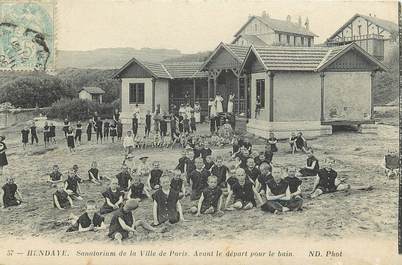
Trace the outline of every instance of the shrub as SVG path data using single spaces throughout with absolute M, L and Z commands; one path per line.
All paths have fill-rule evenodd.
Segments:
M 112 104 L 101 104 L 93 102 L 86 100 L 76 98 L 70 99 L 64 98 L 52 104 L 47 114 L 48 118 L 53 119 L 63 119 L 67 118 L 71 121 L 86 120 L 91 118 L 96 111 L 101 118 L 112 118 L 114 109 Z

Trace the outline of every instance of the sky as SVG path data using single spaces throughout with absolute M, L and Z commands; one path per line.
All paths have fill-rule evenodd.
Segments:
M 264 10 L 273 18 L 285 20 L 288 14 L 295 23 L 301 15 L 303 24 L 307 16 L 310 23 L 310 30 L 319 36 L 314 43 L 321 43 L 356 13 L 365 14 L 374 14 L 379 18 L 386 19 L 397 23 L 397 2 L 393 0 L 384 1 L 368 0 L 340 1 L 320 0 L 300 1 L 288 0 L 277 1 L 261 0 L 60 0 L 57 6 L 57 21 L 56 25 L 57 37 L 57 48 L 61 50 L 91 50 L 99 48 L 131 47 L 136 48 L 160 48 L 177 49 L 184 53 L 193 53 L 203 51 L 212 50 L 221 42 L 231 42 L 234 35 L 247 20 L 249 15 L 260 15 Z

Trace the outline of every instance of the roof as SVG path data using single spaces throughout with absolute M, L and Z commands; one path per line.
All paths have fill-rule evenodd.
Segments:
M 203 62 L 176 62 L 174 63 L 167 63 L 163 64 L 166 70 L 168 71 L 172 78 L 193 78 L 191 77 L 198 78 L 207 77 L 207 74 L 199 71 L 200 68 L 203 63 Z
M 98 87 L 83 87 L 81 90 L 81 91 L 84 90 L 89 93 L 92 94 L 104 94 L 105 92 L 104 90 Z
M 279 71 L 321 71 L 331 64 L 337 59 L 351 49 L 355 49 L 372 62 L 377 65 L 380 69 L 384 70 L 387 68 L 380 62 L 354 43 L 342 46 L 330 47 L 287 47 L 273 46 L 257 47 L 251 46 L 249 50 L 248 55 L 253 52 L 266 70 Z M 244 69 L 245 62 L 243 62 L 241 69 Z
M 224 49 L 230 53 L 239 63 L 240 64 L 243 62 L 246 57 L 247 53 L 249 49 L 249 46 L 244 46 L 232 44 L 226 44 L 222 42 L 215 49 L 204 63 L 200 66 L 200 71 L 204 71 L 204 70 L 206 66 L 215 56 L 218 52 L 219 50 Z
M 235 35 L 236 38 L 243 30 L 253 19 L 257 19 L 270 28 L 275 31 L 287 33 L 291 33 L 308 36 L 314 37 L 318 36 L 306 28 L 296 23 L 290 22 L 292 21 L 274 19 L 267 16 L 251 16 L 249 19 L 240 29 Z
M 243 35 L 238 35 L 232 43 L 233 43 L 239 39 L 240 37 L 246 40 L 252 44 L 258 46 L 264 46 L 268 44 L 265 42 L 257 36 L 255 35 L 251 35 L 245 34 Z
M 133 58 L 121 68 L 113 75 L 113 78 L 118 78 L 121 73 L 132 64 L 136 63 L 147 71 L 155 78 L 169 79 L 182 78 L 202 78 L 207 77 L 207 74 L 199 71 L 200 67 L 204 62 L 181 62 L 159 63 L 154 63 L 138 60 L 140 59 Z
M 364 15 L 358 14 L 356 14 L 352 17 L 342 26 L 334 33 L 329 37 L 329 39 L 333 39 L 334 38 L 345 28 L 353 21 L 357 18 L 361 17 L 382 28 L 387 31 L 391 33 L 398 32 L 398 26 L 396 23 L 386 20 L 371 16 Z

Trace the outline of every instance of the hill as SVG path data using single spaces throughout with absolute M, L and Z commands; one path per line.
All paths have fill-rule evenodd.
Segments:
M 169 49 L 156 49 L 144 48 L 140 49 L 128 48 L 104 48 L 102 49 L 98 49 L 87 51 L 69 51 L 61 50 L 57 51 L 57 69 L 70 68 L 104 69 L 114 69 L 119 68 L 129 61 L 133 57 L 150 62 L 161 62 L 168 59 L 180 57 L 183 56 L 179 50 Z
M 206 52 L 201 52 L 194 54 L 186 54 L 176 58 L 170 58 L 163 61 L 163 63 L 182 62 L 202 62 L 206 61 L 211 54 L 213 52 L 209 51 L 204 51 Z

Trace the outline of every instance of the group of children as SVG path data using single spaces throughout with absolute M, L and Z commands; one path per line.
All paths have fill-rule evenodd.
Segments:
M 320 167 L 318 159 L 314 155 L 312 149 L 307 147 L 307 143 L 301 132 L 297 134 L 292 134 L 289 140 L 292 153 L 301 150 L 307 154 L 306 166 L 298 171 L 294 166 L 283 167 L 273 164 L 273 155 L 278 151 L 277 140 L 271 133 L 262 152 L 255 151 L 248 137 L 234 137 L 232 142 L 233 148 L 230 157 L 214 156 L 209 144 L 215 135 L 209 138 L 192 134 L 183 145 L 182 155 L 179 159 L 177 165 L 169 170 L 161 169 L 158 161 L 154 161 L 151 168 L 147 161 L 149 157 L 141 157 L 138 166 L 131 154 L 134 148 L 144 148 L 130 130 L 122 142 L 127 152 L 120 172 L 113 178 L 102 177 L 97 167 L 97 163 L 93 162 L 88 172 L 88 181 L 98 185 L 105 181 L 109 181 L 109 186 L 102 194 L 104 201 L 100 208 L 96 201 L 89 199 L 86 204 L 86 212 L 76 219 L 68 231 L 85 231 L 109 228 L 108 237 L 120 241 L 128 237 L 130 233 L 136 233 L 136 227 L 141 226 L 150 231 L 164 231 L 159 226 L 165 223 L 173 224 L 184 220 L 184 213 L 188 212 L 198 216 L 205 214 L 223 214 L 224 211 L 247 210 L 257 207 L 264 211 L 278 214 L 284 212 L 301 210 L 303 205 L 302 179 L 306 177 L 314 177 L 314 187 L 310 194 L 311 199 L 325 193 L 351 189 L 370 189 L 371 187 L 352 187 L 339 178 L 336 171 L 332 168 L 333 160 L 325 160 L 324 167 Z M 49 176 L 48 182 L 57 189 L 52 196 L 54 208 L 64 210 L 74 206 L 74 202 L 83 200 L 80 184 L 85 180 L 79 175 L 77 165 L 68 171 L 65 179 L 56 164 Z M 22 197 L 13 178 L 8 177 L 6 183 L 2 188 L 3 208 L 21 204 Z M 151 225 L 142 220 L 136 221 L 132 213 L 146 199 L 151 199 L 153 220 Z M 69 142 L 71 126 L 65 121 L 65 134 Z M 185 199 L 190 201 L 189 211 L 184 211 L 182 204 Z M 105 225 L 105 214 L 113 214 L 109 225 Z M 101 128 L 99 119 L 95 123 L 96 128 Z M 148 126 L 146 117 L 146 131 Z

